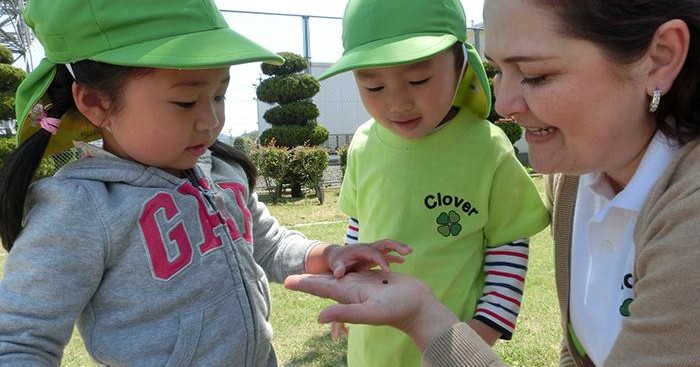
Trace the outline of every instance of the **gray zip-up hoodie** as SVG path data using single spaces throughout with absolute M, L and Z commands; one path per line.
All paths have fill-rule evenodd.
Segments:
M 25 225 L 5 263 L 5 277 L 0 283 L 0 366 L 58 366 L 76 320 L 87 350 L 99 363 L 117 366 L 276 366 L 275 356 L 270 344 L 271 330 L 268 320 L 270 305 L 267 278 L 280 282 L 288 275 L 304 271 L 306 255 L 315 242 L 282 227 L 249 189 L 244 171 L 238 165 L 207 157 L 182 179 L 158 169 L 113 157 L 99 156 L 82 159 L 67 166 L 54 176 L 34 183 L 27 198 Z

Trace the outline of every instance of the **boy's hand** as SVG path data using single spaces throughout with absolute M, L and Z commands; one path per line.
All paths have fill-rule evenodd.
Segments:
M 405 260 L 400 256 L 392 255 L 391 252 L 395 252 L 403 256 L 408 254 L 413 251 L 409 246 L 390 240 L 386 239 L 367 244 L 354 244 L 342 246 L 330 246 L 325 249 L 324 253 L 328 266 L 335 277 L 340 278 L 350 271 L 355 271 L 363 269 L 369 269 L 378 265 L 386 272 L 390 271 L 390 263 L 401 263 Z
M 348 335 L 348 327 L 344 324 L 346 323 L 333 321 L 332 323 L 331 321 L 331 337 L 332 341 L 337 341 L 344 335 Z

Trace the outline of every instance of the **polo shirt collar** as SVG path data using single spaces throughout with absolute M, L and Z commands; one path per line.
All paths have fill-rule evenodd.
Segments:
M 651 141 L 635 173 L 629 183 L 622 191 L 615 195 L 611 187 L 605 174 L 601 172 L 591 173 L 583 175 L 582 178 L 587 187 L 594 194 L 600 196 L 610 202 L 609 207 L 615 207 L 636 212 L 640 211 L 650 192 L 669 164 L 679 147 L 669 139 L 661 132 L 657 131 Z M 607 210 L 602 210 L 599 214 L 603 216 Z

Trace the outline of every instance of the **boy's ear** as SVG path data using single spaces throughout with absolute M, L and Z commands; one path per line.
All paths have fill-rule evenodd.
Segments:
M 90 88 L 81 85 L 77 83 L 73 83 L 72 88 L 72 92 L 76 107 L 80 113 L 84 116 L 94 125 L 98 127 L 107 127 L 108 121 L 108 117 L 112 103 L 101 93 Z
M 647 85 L 647 92 L 650 96 L 653 90 L 657 88 L 661 89 L 665 93 L 670 89 L 674 81 L 682 69 L 687 57 L 690 37 L 688 26 L 683 20 L 675 19 L 666 22 L 659 27 L 655 33 L 648 51 L 652 66 L 649 72 L 649 85 Z

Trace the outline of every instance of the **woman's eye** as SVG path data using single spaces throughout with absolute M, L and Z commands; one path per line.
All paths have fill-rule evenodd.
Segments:
M 410 84 L 413 85 L 421 85 L 426 83 L 432 78 L 430 77 L 424 79 L 416 81 L 411 81 Z
M 194 100 L 193 102 L 171 102 L 181 108 L 186 109 L 192 108 L 195 104 Z
M 378 87 L 365 87 L 366 90 L 370 92 L 378 92 L 384 89 L 380 86 Z
M 540 75 L 542 76 L 532 77 L 525 77 L 521 80 L 521 84 L 529 86 L 537 86 L 542 84 L 546 82 L 547 78 L 547 75 Z
M 220 102 L 224 102 L 226 98 L 225 95 L 218 95 L 220 96 L 215 96 L 214 100 L 216 100 L 214 101 L 218 103 Z

